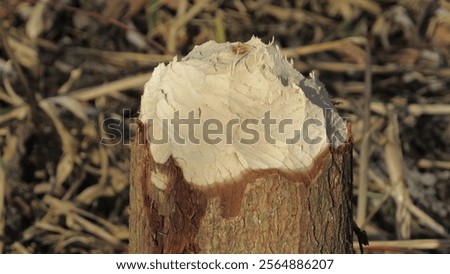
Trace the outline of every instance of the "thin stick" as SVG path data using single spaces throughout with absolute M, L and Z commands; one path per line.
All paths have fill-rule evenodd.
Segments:
M 364 131 L 361 145 L 360 162 L 360 174 L 359 179 L 357 209 L 356 221 L 358 226 L 362 228 L 363 225 L 366 218 L 367 206 L 368 173 L 368 169 L 370 154 L 370 105 L 372 89 L 371 57 L 371 53 L 369 39 L 366 44 L 366 59 L 365 82 L 366 89 L 364 99 L 364 108 L 363 125 Z
M 0 254 L 4 253 L 3 252 L 4 244 L 3 238 L 4 239 L 5 216 L 6 215 L 4 211 L 4 204 L 6 192 L 5 191 L 6 181 L 6 177 L 5 172 L 3 168 L 3 165 L 0 161 Z
M 345 63 L 341 62 L 331 62 L 315 61 L 312 63 L 308 63 L 300 61 L 297 61 L 294 67 L 302 72 L 307 71 L 314 69 L 326 71 L 339 72 L 361 72 L 365 71 L 366 64 Z M 423 74 L 428 75 L 432 75 L 438 77 L 450 77 L 450 68 L 443 68 L 437 71 L 427 69 L 423 69 L 418 67 L 405 68 L 394 64 L 389 64 L 385 65 L 375 65 L 371 66 L 372 74 L 382 74 L 384 75 L 396 73 L 398 74 L 416 71 Z
M 151 75 L 151 71 L 146 73 L 144 73 L 132 76 L 93 87 L 84 88 L 67 93 L 66 95 L 79 100 L 90 100 L 102 96 L 116 92 L 119 92 L 131 89 L 137 88 L 141 88 L 149 79 Z
M 151 75 L 151 72 L 147 72 L 122 79 L 103 84 L 97 86 L 80 89 L 69 92 L 64 95 L 61 95 L 53 97 L 49 97 L 38 101 L 39 105 L 47 104 L 51 101 L 55 101 L 58 97 L 62 97 L 67 96 L 79 100 L 86 101 L 117 92 L 121 92 L 132 89 L 140 88 L 147 82 Z M 29 112 L 28 106 L 21 105 L 6 114 L 0 116 L 0 125 L 12 119 L 23 120 Z
M 125 64 L 128 62 L 134 62 L 142 66 L 147 66 L 157 64 L 163 62 L 168 62 L 172 61 L 174 57 L 173 55 L 151 54 L 132 52 L 108 51 L 94 49 L 88 48 L 77 47 L 70 49 L 70 52 L 73 53 L 85 56 L 88 55 L 103 59 L 112 63 L 119 64 Z
M 170 53 L 176 53 L 176 42 L 178 31 L 178 30 L 186 24 L 193 18 L 209 5 L 209 0 L 200 0 L 186 12 L 183 16 L 176 18 L 176 19 L 172 24 L 169 30 L 169 32 L 167 44 L 167 48 Z
M 316 53 L 341 48 L 349 43 L 360 45 L 366 43 L 366 38 L 362 37 L 350 37 L 342 39 L 333 41 L 329 41 L 325 42 L 302 46 L 294 48 L 287 48 L 281 50 L 282 54 L 288 58 L 292 58 L 294 57 L 307 55 Z
M 412 104 L 408 106 L 408 112 L 413 115 L 415 116 L 426 115 L 450 115 L 450 105 L 446 104 Z
M 418 167 L 423 168 L 433 168 L 446 169 L 450 169 L 450 161 L 428 160 L 430 159 L 420 159 L 417 164 Z
M 410 235 L 411 215 L 407 208 L 406 204 L 410 201 L 410 199 L 404 179 L 403 168 L 403 156 L 399 134 L 398 119 L 392 104 L 387 104 L 388 118 L 388 124 L 385 131 L 387 141 L 384 146 L 385 152 L 385 161 L 387 168 L 390 183 L 393 190 L 391 194 L 395 201 L 396 205 L 395 222 L 397 238 L 404 240 L 409 239 Z
M 38 108 L 38 103 L 21 68 L 14 55 L 13 51 L 10 46 L 8 42 L 8 34 L 0 24 L 0 39 L 4 49 L 8 57 L 12 60 L 12 64 L 15 71 L 19 79 L 23 89 L 24 94 L 22 94 L 31 108 L 32 113 L 36 113 Z M 34 114 L 32 118 L 36 117 Z M 37 124 L 36 121 L 33 122 Z
M 446 239 L 447 240 L 435 239 L 421 239 L 417 240 L 407 240 L 385 241 L 371 241 L 370 246 L 365 249 L 378 249 L 396 247 L 394 248 L 409 249 L 416 249 L 429 250 L 441 248 L 446 248 L 450 247 L 450 240 Z M 357 241 L 353 243 L 354 248 L 358 248 L 359 245 Z
M 405 202 L 407 208 L 414 217 L 417 218 L 420 223 L 435 232 L 444 237 L 450 237 L 449 233 L 447 232 L 445 227 L 441 225 L 412 203 L 410 199 Z M 378 176 L 375 172 L 369 169 L 369 174 L 371 178 L 384 193 L 388 193 L 393 199 L 394 197 L 390 187 L 385 183 L 383 179 Z

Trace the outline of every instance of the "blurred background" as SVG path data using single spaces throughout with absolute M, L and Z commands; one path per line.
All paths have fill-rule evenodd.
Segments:
M 368 233 L 370 244 L 365 251 L 372 253 L 450 253 L 450 2 L 435 0 L 234 0 L 227 1 L 146 0 L 1 0 L 0 8 L 0 253 L 127 253 L 129 153 L 133 119 L 138 116 L 140 95 L 156 64 L 186 55 L 196 45 L 212 39 L 218 42 L 248 41 L 254 34 L 266 42 L 273 41 L 304 75 L 314 72 L 326 86 L 339 112 L 352 122 L 354 145 L 354 220 Z M 107 132 L 121 132 L 124 143 L 111 139 Z M 108 145 L 101 144 L 102 137 L 108 139 Z

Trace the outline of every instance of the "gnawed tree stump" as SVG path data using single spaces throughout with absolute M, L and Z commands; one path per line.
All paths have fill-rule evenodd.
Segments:
M 159 64 L 145 88 L 141 103 L 140 126 L 132 146 L 130 209 L 130 253 L 352 253 L 351 162 L 351 135 L 344 121 L 338 115 L 323 86 L 313 75 L 308 78 L 297 72 L 272 44 L 266 45 L 255 37 L 245 43 L 222 43 L 209 42 L 197 47 L 181 61 L 175 60 L 167 65 Z

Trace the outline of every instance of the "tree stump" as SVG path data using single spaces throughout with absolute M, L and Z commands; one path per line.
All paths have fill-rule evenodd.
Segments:
M 159 65 L 146 85 L 141 104 L 140 123 L 132 147 L 130 205 L 130 253 L 352 253 L 352 210 L 351 199 L 352 183 L 351 156 L 352 152 L 351 133 L 344 120 L 337 113 L 324 87 L 314 76 L 304 77 L 280 53 L 277 47 L 265 44 L 255 37 L 245 43 L 216 43 L 211 41 L 196 47 L 183 60 Z

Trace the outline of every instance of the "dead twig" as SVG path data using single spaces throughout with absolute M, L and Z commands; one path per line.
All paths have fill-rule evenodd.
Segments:
M 28 81 L 23 72 L 19 64 L 16 60 L 14 53 L 8 42 L 8 36 L 7 32 L 3 28 L 0 23 L 0 36 L 2 45 L 9 59 L 12 60 L 12 65 L 18 77 L 23 89 L 24 94 L 23 95 L 28 105 L 30 106 L 32 113 L 37 113 L 38 107 L 38 103 L 29 85 Z M 32 118 L 36 117 L 33 114 Z M 38 121 L 33 121 L 36 122 Z
M 382 249 L 395 248 L 401 249 L 430 250 L 437 249 L 446 248 L 450 247 L 450 240 L 434 239 L 421 239 L 417 240 L 407 240 L 385 241 L 371 241 L 370 246 L 365 249 L 369 250 L 374 249 L 378 250 Z M 358 248 L 358 241 L 353 243 L 354 248 Z
M 144 73 L 127 77 L 126 78 L 114 81 L 104 84 L 93 87 L 84 88 L 67 93 L 67 96 L 80 100 L 85 101 L 94 99 L 98 97 L 102 96 L 116 92 L 121 92 L 127 90 L 133 89 L 140 88 L 147 82 L 151 75 L 151 72 Z
M 176 53 L 177 43 L 177 35 L 180 28 L 181 28 L 197 15 L 210 4 L 209 0 L 200 0 L 186 12 L 186 13 L 179 17 L 175 19 L 175 20 L 171 25 L 169 31 L 167 44 L 167 48 L 170 53 Z
M 325 51 L 338 49 L 344 46 L 349 43 L 360 45 L 365 45 L 368 40 L 364 37 L 348 37 L 348 38 L 320 43 L 316 43 L 311 45 L 302 46 L 294 48 L 290 48 L 282 49 L 280 52 L 288 58 L 292 58 L 294 57 L 306 55 L 313 54 Z
M 370 44 L 367 40 L 366 47 L 366 61 L 365 80 L 365 84 L 366 88 L 364 98 L 363 135 L 361 144 L 360 161 L 360 170 L 358 190 L 357 210 L 356 217 L 356 221 L 357 225 L 363 228 L 362 226 L 366 217 L 367 209 L 368 168 L 370 160 L 370 105 L 372 90 L 371 56 Z
M 398 120 L 392 104 L 388 104 L 387 108 L 388 114 L 388 125 L 386 129 L 386 133 L 387 141 L 384 147 L 385 149 L 385 159 L 391 185 L 393 189 L 392 196 L 396 203 L 395 223 L 396 227 L 397 237 L 402 240 L 409 239 L 410 235 L 411 214 L 407 210 L 406 204 L 410 199 L 404 180 L 403 169 L 403 156 L 399 134 L 398 124 Z
M 406 200 L 405 204 L 407 208 L 413 216 L 419 220 L 419 222 L 433 231 L 444 237 L 450 237 L 449 233 L 446 231 L 445 227 L 441 225 L 419 208 L 412 203 L 411 200 Z M 384 193 L 389 195 L 394 198 L 393 195 L 392 188 L 388 187 L 384 180 L 377 175 L 373 170 L 369 169 L 369 174 L 370 178 Z
M 141 53 L 133 52 L 115 52 L 86 48 L 81 48 L 77 47 L 77 48 L 70 49 L 70 52 L 80 55 L 84 56 L 88 55 L 96 58 L 100 58 L 114 64 L 118 65 L 122 65 L 127 64 L 131 62 L 137 63 L 139 65 L 143 66 L 156 65 L 160 63 L 172 61 L 174 57 L 172 55 L 150 54 Z
M 4 244 L 4 238 L 5 218 L 5 206 L 4 208 L 5 203 L 6 189 L 6 176 L 2 161 L 0 161 L 0 254 L 4 253 L 3 252 Z
M 418 167 L 421 168 L 434 168 L 445 169 L 449 169 L 450 171 L 450 162 L 446 161 L 442 161 L 425 159 L 420 159 L 417 164 Z

